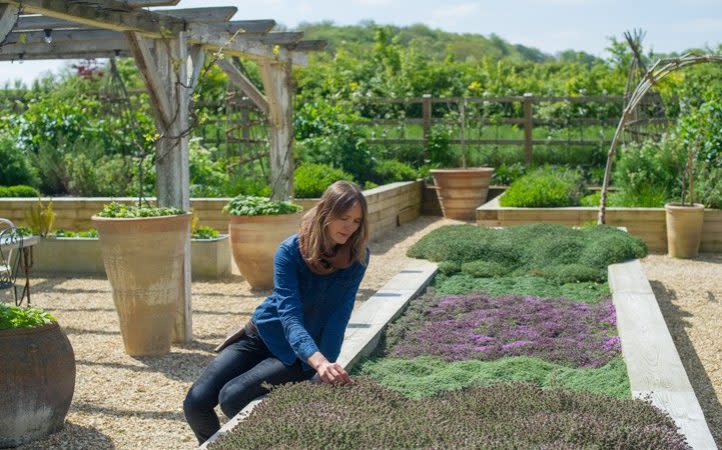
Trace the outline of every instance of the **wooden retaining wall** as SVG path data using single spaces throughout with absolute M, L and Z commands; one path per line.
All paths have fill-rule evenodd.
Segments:
M 422 181 L 392 183 L 363 191 L 368 203 L 369 223 L 372 238 L 377 238 L 397 226 L 415 219 L 420 215 L 421 207 Z M 133 204 L 136 200 L 132 198 L 97 198 L 57 197 L 55 198 L 42 198 L 43 203 L 53 200 L 53 210 L 56 214 L 55 227 L 74 231 L 85 230 L 92 227 L 91 217 L 102 209 L 103 205 L 112 201 L 128 204 Z M 224 234 L 228 232 L 228 216 L 220 211 L 230 198 L 193 198 L 190 205 L 199 219 L 199 225 L 211 226 Z M 26 210 L 36 203 L 38 199 L 28 198 L 0 198 L 0 217 L 9 219 L 18 225 L 28 225 L 26 219 Z M 300 199 L 296 201 L 307 209 L 313 207 L 317 200 L 313 199 Z M 149 202 L 154 203 L 152 197 Z
M 500 207 L 498 197 L 477 208 L 477 224 L 483 226 L 504 227 L 532 223 L 554 223 L 575 226 L 597 222 L 598 208 L 587 207 L 533 208 Z M 645 241 L 651 253 L 667 253 L 667 244 L 665 210 L 661 208 L 607 208 L 606 223 L 613 226 L 625 226 L 629 233 L 639 237 Z M 702 240 L 700 248 L 701 252 L 722 253 L 722 210 L 706 209 L 704 219 Z

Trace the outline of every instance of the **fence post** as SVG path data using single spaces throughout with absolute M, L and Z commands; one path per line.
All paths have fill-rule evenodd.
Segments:
M 532 160 L 532 138 L 533 118 L 532 97 L 532 93 L 525 93 L 523 101 L 524 138 L 525 161 L 527 166 L 531 166 Z
M 432 114 L 431 95 L 429 94 L 422 94 L 422 110 L 423 132 L 423 137 L 424 153 L 427 159 L 429 158 L 429 141 L 431 129 L 431 120 Z

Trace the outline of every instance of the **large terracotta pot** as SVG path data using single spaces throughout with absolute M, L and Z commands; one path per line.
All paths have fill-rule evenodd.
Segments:
M 33 441 L 61 429 L 72 400 L 75 384 L 76 369 L 73 348 L 57 322 L 40 327 L 0 330 L 0 353 L 2 360 L 0 364 L 0 448 L 13 447 Z
M 669 256 L 679 258 L 691 258 L 698 255 L 701 239 L 704 216 L 704 205 L 695 203 L 694 205 L 665 204 L 668 251 Z
M 430 172 L 433 177 L 437 194 L 444 217 L 461 220 L 475 220 L 477 207 L 485 203 L 492 174 L 495 169 L 484 167 L 476 168 L 434 169 Z
M 280 243 L 291 235 L 298 232 L 303 212 L 289 214 L 257 216 L 231 216 L 229 228 L 233 258 L 240 272 L 253 288 L 268 289 L 273 288 L 273 263 L 275 253 Z
M 121 332 L 127 354 L 132 356 L 161 355 L 169 352 L 176 317 L 177 305 L 182 299 L 184 290 L 183 269 L 186 242 L 189 238 L 191 214 L 182 215 L 124 219 L 93 216 L 93 225 L 98 231 L 105 269 L 112 288 L 113 298 L 119 317 Z

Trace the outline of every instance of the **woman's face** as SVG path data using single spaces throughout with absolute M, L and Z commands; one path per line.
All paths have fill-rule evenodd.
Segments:
M 330 238 L 335 244 L 343 245 L 349 238 L 360 226 L 363 219 L 362 214 L 362 209 L 360 204 L 356 201 L 349 209 L 345 211 L 338 217 L 331 220 L 327 227 L 327 231 Z

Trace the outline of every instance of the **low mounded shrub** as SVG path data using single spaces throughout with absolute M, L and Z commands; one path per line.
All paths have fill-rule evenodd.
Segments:
M 265 197 L 246 196 L 240 195 L 230 200 L 228 204 L 224 206 L 223 211 L 232 215 L 243 216 L 275 215 L 288 214 L 299 212 L 303 210 L 301 206 L 290 202 L 282 201 L 273 201 Z
M 418 177 L 418 172 L 409 165 L 394 159 L 390 159 L 388 160 L 382 160 L 378 162 L 374 169 L 374 173 L 372 181 L 379 185 L 381 185 L 395 182 L 410 181 L 416 180 Z
M 581 171 L 563 168 L 554 168 L 550 166 L 543 166 L 519 178 L 512 183 L 500 199 L 499 204 L 505 207 L 561 207 L 577 205 L 582 194 L 583 177 Z
M 602 225 L 595 225 L 579 229 L 553 224 L 531 224 L 502 229 L 494 229 L 468 225 L 454 225 L 439 228 L 424 236 L 408 250 L 407 256 L 440 262 L 453 261 L 459 264 L 462 272 L 479 277 L 500 276 L 523 276 L 527 275 L 545 277 L 562 284 L 577 281 L 605 281 L 608 265 L 646 256 L 647 250 L 643 241 L 616 228 Z M 451 273 L 446 269 L 441 273 Z
M 319 164 L 305 163 L 296 168 L 294 172 L 294 191 L 296 198 L 317 198 L 321 196 L 328 186 L 339 180 L 353 181 L 353 177 L 349 174 L 340 169 L 335 168 L 325 164 Z
M 617 399 L 608 396 L 561 389 L 544 389 L 525 383 L 507 383 L 448 392 L 434 397 L 417 400 L 409 399 L 365 377 L 356 377 L 353 386 L 340 387 L 306 382 L 278 387 L 236 428 L 209 446 L 210 450 L 289 448 L 329 448 L 338 449 L 383 448 L 562 448 L 613 448 L 636 449 L 661 448 L 674 450 L 690 448 L 670 417 L 642 400 Z
M 25 328 L 38 327 L 48 324 L 57 320 L 57 319 L 47 312 L 43 310 L 34 308 L 24 308 L 7 305 L 0 303 L 0 330 L 6 329 Z
M 8 186 L 6 187 L 0 186 L 0 197 L 39 197 L 40 195 L 39 191 L 31 186 L 21 185 L 16 185 L 12 186 Z

